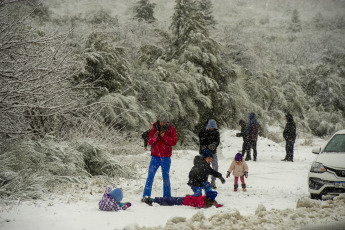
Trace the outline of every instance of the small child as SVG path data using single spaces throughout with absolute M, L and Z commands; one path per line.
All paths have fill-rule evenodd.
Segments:
M 247 179 L 248 175 L 248 166 L 245 161 L 244 161 L 241 153 L 237 153 L 235 156 L 235 158 L 232 162 L 227 172 L 226 177 L 227 179 L 230 175 L 232 171 L 235 178 L 234 181 L 234 191 L 237 192 L 238 188 L 238 177 L 240 177 L 241 182 L 243 191 L 246 191 L 246 185 L 244 181 L 244 175 Z
M 202 191 L 204 188 L 206 193 L 210 191 L 212 191 L 212 185 L 207 181 L 210 174 L 211 175 L 220 179 L 223 184 L 225 183 L 225 179 L 223 178 L 221 173 L 218 172 L 211 168 L 210 163 L 211 162 L 213 157 L 213 153 L 209 150 L 204 150 L 201 155 L 199 155 L 195 156 L 194 161 L 194 165 L 191 170 L 189 174 L 189 180 L 187 184 L 190 186 L 194 193 L 193 197 L 194 196 L 202 196 Z
M 215 199 L 217 195 L 217 191 L 210 191 L 206 193 L 206 196 L 195 196 L 187 195 L 184 197 L 155 197 L 154 199 L 146 197 L 144 202 L 152 207 L 152 203 L 156 203 L 162 206 L 166 206 L 181 205 L 190 206 L 200 208 L 208 208 L 213 206 L 217 207 L 216 208 L 224 206 L 222 205 L 217 203 Z
M 121 201 L 123 198 L 123 193 L 121 189 L 119 188 L 117 188 L 113 190 L 112 189 L 109 185 L 103 195 L 102 199 L 99 203 L 99 209 L 105 211 L 114 211 L 125 210 L 131 206 L 131 203 L 127 202 L 126 203 L 122 203 Z

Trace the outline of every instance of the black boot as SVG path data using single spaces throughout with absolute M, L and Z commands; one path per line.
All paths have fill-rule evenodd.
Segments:
M 154 200 L 149 197 L 145 197 L 141 199 L 141 202 L 143 202 L 149 205 L 150 206 L 152 206 L 153 201 Z
M 242 189 L 243 191 L 247 191 L 246 188 L 246 184 L 242 184 Z
M 237 192 L 238 188 L 238 184 L 235 184 L 234 187 L 234 191 Z

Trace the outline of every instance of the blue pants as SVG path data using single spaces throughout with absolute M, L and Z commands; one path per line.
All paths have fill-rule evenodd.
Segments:
M 208 182 L 206 182 L 203 187 L 191 186 L 191 187 L 194 193 L 193 196 L 202 196 L 202 189 L 205 189 L 205 194 L 208 191 L 212 191 L 212 185 Z
M 147 196 L 151 197 L 152 186 L 153 184 L 155 174 L 159 167 L 161 167 L 163 180 L 163 196 L 166 197 L 171 197 L 171 191 L 169 173 L 170 172 L 171 158 L 169 157 L 163 157 L 161 158 L 156 156 L 152 156 L 151 159 L 148 172 L 148 175 L 144 190 L 143 197 Z
M 294 141 L 286 141 L 286 159 L 289 160 L 293 160 L 294 148 Z

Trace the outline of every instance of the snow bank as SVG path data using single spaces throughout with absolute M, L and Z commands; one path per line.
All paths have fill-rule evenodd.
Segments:
M 189 219 L 181 217 L 173 217 L 167 222 L 165 227 L 148 228 L 144 227 L 135 227 L 136 230 L 153 229 L 179 230 L 218 229 L 236 230 L 245 229 L 291 229 L 303 226 L 309 224 L 332 222 L 342 220 L 345 218 L 345 194 L 325 202 L 312 200 L 307 198 L 298 199 L 296 209 L 292 209 L 278 210 L 274 209 L 267 211 L 264 205 L 260 204 L 257 209 L 254 215 L 246 216 L 242 216 L 239 211 L 229 212 L 218 214 L 207 218 L 202 210 Z

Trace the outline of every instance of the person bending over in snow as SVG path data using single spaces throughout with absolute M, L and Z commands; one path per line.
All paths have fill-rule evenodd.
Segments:
M 123 193 L 121 189 L 119 188 L 117 188 L 113 190 L 112 189 L 109 185 L 106 189 L 104 194 L 103 195 L 102 199 L 99 203 L 99 209 L 105 211 L 114 211 L 125 210 L 131 206 L 131 203 L 129 202 L 122 203 L 123 195 Z
M 195 207 L 200 208 L 208 208 L 214 206 L 218 208 L 223 206 L 222 204 L 218 204 L 216 200 L 215 199 L 217 195 L 217 191 L 208 191 L 205 196 L 195 196 L 187 195 L 184 197 L 155 197 L 154 199 L 146 197 L 144 202 L 152 207 L 152 203 L 156 203 L 162 206 L 167 206 L 182 205 Z
M 211 168 L 210 163 L 212 160 L 213 155 L 211 151 L 209 150 L 204 150 L 201 155 L 199 155 L 195 156 L 194 161 L 194 165 L 192 168 L 189 173 L 189 180 L 187 184 L 190 186 L 194 193 L 193 197 L 194 196 L 200 196 L 202 195 L 202 191 L 204 188 L 206 193 L 210 191 L 212 191 L 212 185 L 206 180 L 208 180 L 208 176 L 211 175 L 215 177 L 220 179 L 223 184 L 225 183 L 225 179 L 223 178 L 221 173 L 218 172 Z
M 239 124 L 241 127 L 241 131 L 240 133 L 236 133 L 236 137 L 241 137 L 243 138 L 242 151 L 242 156 L 245 157 L 245 159 L 246 161 L 251 160 L 250 149 L 250 143 L 249 138 L 245 133 L 246 128 L 246 124 L 244 120 L 240 120 L 239 123 Z M 245 156 L 246 153 L 246 157 Z
M 234 181 L 234 191 L 236 192 L 238 189 L 238 178 L 240 177 L 241 182 L 243 191 L 246 191 L 246 185 L 244 179 L 244 175 L 247 179 L 248 175 L 248 166 L 245 161 L 244 161 L 241 153 L 237 153 L 235 156 L 235 158 L 232 162 L 227 172 L 226 177 L 227 179 L 230 175 L 232 171 L 235 178 Z

